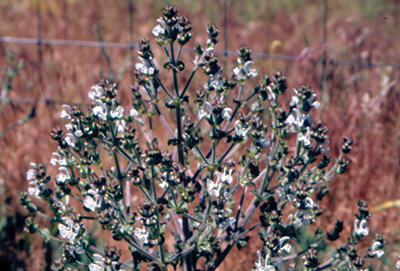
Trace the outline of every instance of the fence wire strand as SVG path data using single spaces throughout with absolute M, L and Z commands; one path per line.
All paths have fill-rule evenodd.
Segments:
M 37 45 L 38 43 L 43 45 L 66 46 L 92 47 L 101 48 L 126 49 L 133 50 L 138 48 L 134 43 L 124 43 L 102 42 L 95 41 L 73 40 L 47 39 L 27 38 L 0 36 L 0 43 L 7 43 L 28 44 Z M 357 66 L 362 67 L 383 67 L 400 68 L 400 63 L 371 62 L 347 60 L 327 59 L 325 63 L 332 65 Z M 274 54 L 254 52 L 252 54 L 252 58 L 263 58 L 287 61 L 296 61 L 303 60 L 305 57 Z M 237 52 L 228 50 L 214 50 L 215 54 L 223 56 L 237 56 Z M 183 47 L 181 51 L 188 52 L 194 52 L 194 48 Z M 153 49 L 163 49 L 158 46 Z

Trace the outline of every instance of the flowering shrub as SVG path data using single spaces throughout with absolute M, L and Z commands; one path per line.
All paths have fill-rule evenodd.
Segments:
M 258 230 L 261 241 L 254 270 L 357 270 L 365 265 L 366 257 L 382 257 L 384 242 L 383 237 L 377 234 L 368 251 L 359 252 L 356 245 L 369 233 L 368 222 L 370 215 L 365 202 L 359 201 L 359 213 L 347 243 L 339 247 L 331 258 L 323 262 L 318 255 L 321 244 L 337 240 L 343 228 L 343 222 L 337 221 L 333 230 L 324 233 L 319 229 L 309 241 L 306 249 L 297 251 L 295 244 L 302 237 L 300 230 L 314 223 L 322 211 L 317 203 L 328 193 L 328 185 L 335 176 L 344 173 L 348 165 L 345 155 L 351 151 L 352 140 L 345 136 L 340 156 L 335 160 L 327 156 L 328 146 L 327 129 L 322 122 L 313 120 L 311 113 L 320 106 L 312 90 L 305 85 L 295 89 L 287 107 L 281 104 L 288 87 L 286 77 L 280 72 L 271 77 L 263 76 L 255 88 L 249 82 L 259 75 L 252 66 L 251 50 L 244 46 L 239 47 L 237 64 L 230 78 L 224 77 L 218 58 L 213 54 L 219 31 L 213 24 L 207 27 L 208 41 L 203 45 L 196 45 L 191 75 L 184 85 L 179 85 L 178 77 L 188 67 L 180 59 L 182 48 L 191 38 L 192 23 L 186 18 L 178 16 L 175 6 L 167 6 L 153 31 L 157 44 L 163 48 L 168 60 L 161 68 L 156 64 L 149 40 L 140 39 L 138 55 L 140 62 L 136 64 L 136 85 L 132 87 L 132 107 L 128 109 L 121 106 L 117 98 L 117 84 L 104 80 L 92 88 L 88 95 L 93 105 L 85 111 L 78 106 L 64 105 L 61 118 L 68 120 L 64 130 L 59 127 L 53 129 L 49 135 L 59 144 L 49 163 L 60 168 L 56 177 L 48 177 L 45 164 L 33 164 L 27 175 L 29 183 L 28 192 L 21 193 L 20 203 L 26 207 L 30 214 L 26 221 L 26 230 L 32 233 L 38 232 L 48 241 L 56 240 L 62 243 L 62 256 L 53 263 L 53 270 L 81 267 L 85 270 L 139 270 L 143 263 L 148 270 L 167 270 L 168 266 L 186 271 L 215 270 L 235 245 L 239 250 L 248 244 L 250 231 Z M 96 223 L 115 240 L 115 246 L 96 247 L 87 230 Z M 197 72 L 202 72 L 208 77 L 203 87 L 191 94 L 191 81 Z M 34 224 L 36 217 L 42 217 L 57 225 L 57 231 L 52 231 Z M 49 215 L 38 209 L 29 196 L 49 203 Z M 121 252 L 115 247 L 128 246 L 131 252 L 131 260 L 121 261 Z M 163 71 L 172 75 L 172 86 L 165 85 L 159 75 Z M 169 109 L 174 118 L 163 116 Z

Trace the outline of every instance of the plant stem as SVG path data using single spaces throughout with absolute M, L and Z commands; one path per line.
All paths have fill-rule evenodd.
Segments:
M 141 184 L 140 188 L 143 193 L 149 201 L 153 201 L 152 200 L 150 196 L 146 190 L 144 190 L 146 189 L 142 187 L 142 186 Z
M 245 195 L 247 191 L 247 187 L 246 185 L 243 189 L 243 191 L 240 202 L 238 206 L 238 208 L 236 218 L 235 226 L 234 231 L 236 232 L 238 229 L 238 224 L 239 220 L 242 207 Z
M 147 258 L 152 260 L 156 262 L 157 263 L 159 263 L 159 260 L 157 258 L 150 254 L 146 251 L 139 245 L 132 241 L 132 240 L 125 236 L 124 239 L 125 240 L 132 246 L 136 249 L 137 249 L 139 253 L 140 253 Z
M 195 67 L 192 72 L 181 94 L 180 93 L 180 98 L 184 98 L 183 97 L 191 82 L 191 81 L 193 78 L 197 70 L 197 67 Z
M 180 44 L 178 51 L 176 61 L 177 63 L 179 60 L 182 49 L 182 47 Z
M 171 98 L 173 99 L 174 97 L 166 88 L 163 84 L 161 80 L 157 77 L 155 79 L 159 84 L 167 95 Z
M 182 128 L 181 105 L 181 101 L 177 98 L 179 98 L 179 90 L 177 77 L 177 73 L 175 69 L 172 69 L 173 77 L 173 84 L 177 103 L 176 106 L 177 130 L 177 143 L 179 162 L 183 167 L 185 163 L 184 160 L 184 155 L 182 141 Z M 190 238 L 192 234 L 189 228 L 189 223 L 188 218 L 182 216 L 182 225 L 183 231 L 185 238 L 185 242 Z M 193 256 L 191 252 L 188 256 L 183 257 L 183 261 L 184 271 L 192 271 L 193 259 L 192 261 Z M 171 53 L 170 60 L 175 67 L 174 51 L 173 42 L 171 42 L 170 47 Z
M 206 270 L 208 271 L 212 271 L 216 269 L 221 263 L 225 258 L 232 248 L 235 242 L 231 241 L 221 254 L 218 257 L 215 261 L 213 265 Z
M 218 163 L 219 164 L 222 162 L 232 149 L 234 147 L 235 143 L 232 143 L 227 150 L 219 160 Z
M 200 155 L 204 162 L 208 165 L 209 165 L 209 163 L 207 159 L 204 155 L 200 148 L 197 146 L 195 148 Z
M 182 217 L 183 216 L 197 222 L 202 223 L 203 221 L 190 215 L 186 213 L 182 213 Z
M 151 166 L 151 170 L 152 178 L 151 183 L 153 196 L 153 200 L 156 205 L 155 212 L 156 210 L 157 224 L 157 231 L 160 236 L 161 236 L 161 226 L 160 219 L 161 219 L 158 206 L 157 204 L 157 200 L 156 183 L 155 185 L 156 179 L 155 181 L 156 175 L 154 167 L 155 166 Z M 165 270 L 165 253 L 164 246 L 163 244 L 159 244 L 160 258 L 163 270 L 164 268 Z
M 171 263 L 175 260 L 177 259 L 185 256 L 193 251 L 194 251 L 195 247 L 195 245 L 193 245 L 180 252 L 170 259 L 169 260 L 167 263 Z
M 328 259 L 328 260 L 317 267 L 314 271 L 317 271 L 322 270 L 326 268 L 330 267 L 335 259 L 336 258 L 331 257 L 333 258 Z
M 271 181 L 274 174 L 274 173 L 270 176 L 269 177 L 269 173 L 271 166 L 270 167 L 270 162 L 274 157 L 277 151 L 279 144 L 279 133 L 277 136 L 276 134 L 274 139 L 275 143 L 270 152 L 270 154 L 267 162 L 268 162 L 266 174 L 262 184 L 259 191 L 260 195 L 267 189 Z M 256 209 L 260 203 L 255 196 L 252 202 L 246 212 L 245 218 L 241 227 L 244 228 L 250 219 Z M 273 125 L 274 129 L 276 126 L 276 122 L 275 117 L 274 115 Z

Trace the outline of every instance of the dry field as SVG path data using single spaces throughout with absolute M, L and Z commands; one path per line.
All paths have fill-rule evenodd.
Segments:
M 330 230 L 336 219 L 345 220 L 347 234 L 354 220 L 358 199 L 368 200 L 370 207 L 376 207 L 390 200 L 398 200 L 400 193 L 400 67 L 364 67 L 349 65 L 328 64 L 324 81 L 321 60 L 322 53 L 326 51 L 328 60 L 347 60 L 369 62 L 400 63 L 400 2 L 396 0 L 342 0 L 330 1 L 327 16 L 327 43 L 323 42 L 324 16 L 324 1 L 302 0 L 265 1 L 261 0 L 238 1 L 228 0 L 227 21 L 223 16 L 224 0 L 214 1 L 133 1 L 132 32 L 129 23 L 129 1 L 27 0 L 0 0 L 0 36 L 36 38 L 38 34 L 38 10 L 40 14 L 41 38 L 48 39 L 97 41 L 121 43 L 137 42 L 141 37 L 152 38 L 151 31 L 162 7 L 171 2 L 178 6 L 181 14 L 186 14 L 194 24 L 194 37 L 188 47 L 205 40 L 205 27 L 211 21 L 222 29 L 217 49 L 224 50 L 224 24 L 227 32 L 227 49 L 235 52 L 240 44 L 247 44 L 254 52 L 296 56 L 302 56 L 298 61 L 288 61 L 266 58 L 254 58 L 256 68 L 261 72 L 271 74 L 280 70 L 288 77 L 289 90 L 302 84 L 310 85 L 318 94 L 323 105 L 318 117 L 329 127 L 331 156 L 338 155 L 342 134 L 354 138 L 354 147 L 350 157 L 350 170 L 343 176 L 336 178 L 327 197 L 323 201 L 324 214 L 319 223 Z M 105 48 L 109 61 L 99 48 L 72 46 L 42 45 L 40 56 L 37 45 L 10 43 L 0 43 L 0 68 L 4 69 L 6 51 L 13 50 L 16 60 L 23 60 L 25 65 L 13 82 L 9 100 L 0 116 L 0 131 L 7 131 L 0 139 L 0 227 L 7 217 L 20 225 L 3 231 L 1 235 L 4 241 L 0 246 L 0 264 L 12 263 L 25 270 L 45 270 L 46 254 L 40 238 L 21 240 L 25 235 L 21 230 L 21 218 L 26 212 L 18 204 L 18 192 L 27 187 L 26 174 L 30 162 L 48 162 L 55 146 L 48 133 L 56 125 L 63 125 L 58 116 L 63 103 L 88 103 L 87 94 L 91 86 L 112 72 L 116 76 L 121 75 L 119 87 L 123 104 L 129 105 L 132 80 L 132 68 L 137 61 L 136 53 L 125 49 Z M 400 219 L 398 206 L 378 211 L 372 217 L 370 227 L 371 232 L 382 232 L 389 243 L 381 270 L 390 270 L 400 252 Z M 256 247 L 250 245 L 240 253 L 234 251 L 220 270 L 250 270 L 256 257 Z M 220 57 L 227 73 L 236 62 L 236 56 Z M 17 121 L 27 116 L 34 106 L 36 115 L 26 122 L 8 130 Z M 184 59 L 189 63 L 193 53 L 184 53 Z M 25 250 L 29 243 L 30 251 Z

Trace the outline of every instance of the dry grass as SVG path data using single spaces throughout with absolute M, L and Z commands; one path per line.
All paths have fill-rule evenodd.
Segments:
M 368 200 L 371 207 L 399 197 L 400 165 L 400 107 L 399 70 L 387 68 L 366 68 L 342 66 L 328 66 L 327 86 L 323 91 L 324 105 L 319 117 L 330 127 L 331 149 L 332 156 L 337 155 L 343 133 L 355 139 L 355 145 L 351 157 L 350 171 L 342 177 L 337 178 L 323 204 L 325 210 L 324 223 L 330 225 L 338 218 L 351 226 L 358 199 Z M 267 59 L 254 59 L 260 70 L 269 74 L 281 69 L 287 76 L 291 89 L 304 82 L 318 91 L 321 78 L 321 68 L 319 61 L 323 49 L 322 38 L 322 5 L 314 1 L 268 1 L 254 0 L 250 1 L 230 1 L 228 12 L 228 49 L 235 50 L 241 44 L 247 44 L 256 52 L 274 53 L 292 55 L 305 54 L 305 58 L 298 62 L 286 62 Z M 42 72 L 43 82 L 39 81 L 37 65 L 37 46 L 2 43 L 0 47 L 0 63 L 4 63 L 5 50 L 12 49 L 16 54 L 16 58 L 25 60 L 26 66 L 14 83 L 10 98 L 32 97 L 68 101 L 75 103 L 88 102 L 87 93 L 91 86 L 101 78 L 100 71 L 108 73 L 107 63 L 98 48 L 43 46 Z M 330 58 L 400 63 L 400 47 L 396 46 L 400 29 L 400 5 L 398 1 L 339 1 L 331 2 L 328 17 L 328 54 Z M 61 124 L 57 117 L 62 105 L 49 103 L 27 104 L 11 102 L 1 116 L 0 131 L 27 114 L 32 106 L 36 106 L 36 116 L 27 123 L 12 130 L 0 139 L 1 152 L 0 157 L 1 168 L 0 177 L 7 190 L 7 201 L 6 208 L 8 213 L 24 212 L 18 205 L 18 194 L 21 188 L 26 188 L 25 174 L 30 162 L 48 161 L 55 144 L 47 134 L 55 124 Z M 42 38 L 58 39 L 97 40 L 94 25 L 100 25 L 104 41 L 129 43 L 128 1 L 85 1 L 67 0 L 59 1 L 43 0 L 40 7 L 42 19 Z M 18 37 L 36 37 L 36 1 L 22 0 L 0 0 L 0 35 Z M 213 22 L 222 28 L 223 24 L 222 9 L 223 1 L 197 1 L 181 0 L 173 1 L 194 23 L 194 40 L 190 45 L 205 40 L 204 30 L 208 22 Z M 160 10 L 166 1 L 136 1 L 134 9 L 134 27 L 133 36 L 135 41 L 142 37 L 151 37 L 151 30 Z M 399 250 L 398 230 L 400 222 L 397 209 L 390 209 L 374 214 L 370 230 L 383 232 L 394 248 Z M 112 60 L 112 69 L 116 72 L 124 66 L 127 70 L 119 84 L 124 104 L 129 104 L 130 69 L 131 65 L 129 51 L 117 49 L 106 49 Z M 249 270 L 254 262 L 256 248 L 250 245 L 240 253 L 234 251 L 221 269 Z M 44 254 L 40 241 L 36 240 L 28 257 L 21 249 L 17 249 L 19 258 L 24 259 L 28 266 L 27 270 L 43 270 Z M 227 58 L 227 72 L 237 58 Z M 20 239 L 23 233 L 17 233 L 16 240 Z M 223 49 L 222 34 L 219 49 Z M 392 255 L 392 265 L 397 255 Z

